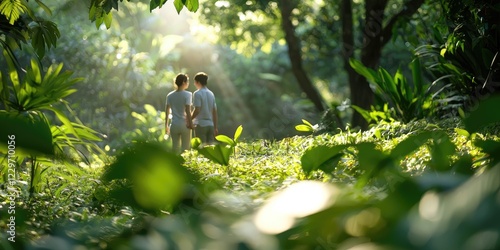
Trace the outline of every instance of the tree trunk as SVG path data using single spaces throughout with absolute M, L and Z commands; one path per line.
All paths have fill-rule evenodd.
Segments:
M 368 67 L 374 69 L 378 66 L 380 59 L 383 46 L 382 42 L 383 36 L 383 32 L 382 23 L 384 19 L 384 11 L 388 0 L 371 0 L 365 2 L 365 19 L 363 35 L 363 46 L 361 52 L 361 62 Z M 370 109 L 370 107 L 374 101 L 374 94 L 366 78 L 358 76 L 354 80 L 356 81 L 350 81 L 351 98 L 352 104 L 356 105 L 364 109 Z M 358 126 L 363 130 L 368 127 L 368 123 L 358 112 L 354 112 L 352 119 L 352 126 Z
M 301 46 L 299 38 L 295 35 L 295 28 L 292 22 L 291 17 L 292 10 L 293 10 L 296 3 L 295 1 L 287 0 L 279 0 L 278 3 L 282 18 L 282 27 L 285 33 L 285 39 L 287 43 L 288 47 L 288 53 L 291 63 L 292 67 L 292 71 L 296 78 L 300 87 L 312 102 L 317 110 L 321 112 L 325 110 L 322 98 L 312 83 L 303 67 L 302 62 Z
M 355 45 L 353 31 L 354 30 L 353 19 L 352 0 L 342 0 L 340 12 L 342 25 L 342 57 L 345 71 L 347 72 L 348 81 L 349 83 L 351 100 L 352 104 L 360 106 L 364 101 L 366 93 L 370 94 L 372 89 L 364 89 L 363 87 L 369 86 L 368 83 L 359 82 L 364 79 L 358 74 L 354 70 L 350 65 L 349 59 L 354 56 Z M 366 121 L 359 113 L 355 112 L 352 117 L 352 121 L 351 122 L 354 127 L 358 126 L 364 129 L 368 125 Z M 367 103 L 371 103 L 372 100 L 367 99 Z
M 370 68 L 375 69 L 379 66 L 382 50 L 385 45 L 392 38 L 392 30 L 396 22 L 402 18 L 409 17 L 415 13 L 418 9 L 423 4 L 424 0 L 414 0 L 407 2 L 400 12 L 391 17 L 384 28 L 383 24 L 385 15 L 384 14 L 388 0 L 370 0 L 365 2 L 365 19 L 363 35 L 363 46 L 361 50 L 361 62 L 366 66 Z M 353 72 L 349 65 L 348 58 L 344 58 L 345 67 L 348 73 L 349 79 L 349 83 L 351 94 L 351 103 L 364 109 L 369 109 L 374 100 L 374 94 L 365 78 Z M 347 9 L 351 4 L 351 0 L 342 0 L 343 24 L 343 33 L 344 43 L 348 42 L 348 44 L 344 44 L 344 54 L 352 58 L 353 40 L 349 40 L 352 32 L 348 30 L 352 25 L 352 9 L 350 13 Z M 368 125 L 364 119 L 359 113 L 355 112 L 352 118 L 352 126 L 358 126 L 362 129 L 366 129 Z

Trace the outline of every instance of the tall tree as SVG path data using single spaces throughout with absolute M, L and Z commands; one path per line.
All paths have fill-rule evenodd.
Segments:
M 379 66 L 383 48 L 391 39 L 393 29 L 397 22 L 411 17 L 419 8 L 425 0 L 397 0 L 392 1 L 386 0 L 373 0 L 365 1 L 361 4 L 353 4 L 352 0 L 341 0 L 339 10 L 342 22 L 336 22 L 333 15 L 329 16 L 332 28 L 322 30 L 330 33 L 326 35 L 332 38 L 338 38 L 338 26 L 341 25 L 344 68 L 347 72 L 352 104 L 368 109 L 374 100 L 374 95 L 367 81 L 350 69 L 348 62 L 349 58 L 360 55 L 362 63 L 371 68 Z M 313 20 L 320 19 L 317 15 L 325 13 L 318 11 L 309 11 L 317 7 L 309 7 L 315 5 L 325 9 L 331 9 L 332 3 L 323 3 L 316 1 L 305 1 L 301 2 L 280 0 L 276 1 L 263 1 L 259 0 L 251 1 L 234 0 L 226 1 L 227 6 L 217 6 L 217 1 L 204 1 L 203 10 L 204 8 L 203 18 L 207 24 L 220 26 L 221 42 L 234 43 L 242 37 L 235 35 L 235 30 L 243 30 L 254 33 L 255 38 L 267 35 L 269 40 L 276 40 L 277 33 L 270 34 L 268 30 L 273 30 L 267 22 L 262 23 L 260 18 L 255 18 L 256 22 L 252 25 L 247 23 L 253 19 L 242 19 L 241 16 L 250 15 L 266 15 L 276 18 L 280 18 L 282 32 L 278 39 L 284 38 L 287 43 L 289 51 L 288 55 L 292 63 L 292 68 L 302 89 L 315 104 L 314 85 L 311 81 L 304 80 L 311 77 L 310 72 L 304 76 L 303 62 L 305 55 L 301 53 L 311 47 L 326 47 L 322 44 L 301 44 L 306 38 L 296 35 L 298 30 L 302 31 L 304 26 L 297 20 Z M 352 125 L 366 128 L 367 124 L 359 113 L 352 116 Z M 358 23 L 354 22 L 354 10 L 358 13 L 364 13 L 364 16 L 355 16 L 364 20 Z M 388 10 L 389 3 L 396 3 L 400 6 L 398 11 Z M 266 30 L 255 28 L 260 23 L 265 25 Z M 361 37 L 363 41 L 360 45 L 355 42 L 357 37 Z M 355 9 L 361 6 L 365 7 L 361 10 Z M 223 24 L 229 20 L 230 25 Z M 325 23 L 316 22 L 319 26 Z M 231 20 L 227 16 L 234 16 Z M 337 49 L 330 46 L 330 50 Z M 355 33 L 363 33 L 360 36 Z M 309 16 L 305 18 L 300 16 Z
M 288 46 L 288 54 L 292 67 L 292 71 L 296 78 L 300 87 L 312 102 L 318 111 L 324 111 L 324 107 L 322 98 L 314 86 L 303 66 L 302 59 L 302 48 L 300 39 L 295 35 L 295 27 L 292 22 L 292 11 L 297 5 L 297 1 L 293 0 L 279 0 L 278 3 L 281 15 L 281 25 L 285 35 L 285 39 Z
M 400 11 L 393 15 L 386 17 L 386 10 L 389 0 L 370 0 L 365 2 L 365 12 L 363 32 L 363 45 L 361 49 L 361 62 L 366 66 L 373 69 L 379 66 L 382 50 L 386 44 L 390 41 L 394 27 L 397 22 L 410 17 L 417 11 L 424 2 L 424 0 L 414 0 L 406 1 Z M 349 72 L 349 82 L 351 93 L 351 97 L 352 103 L 362 108 L 367 109 L 373 104 L 374 98 L 374 94 L 365 78 L 355 75 Z M 363 117 L 358 113 L 354 113 L 352 120 L 352 124 L 361 126 L 362 128 L 366 128 L 367 124 Z M 351 21 L 346 13 L 343 17 L 343 23 L 347 23 L 346 28 Z M 343 0 L 343 6 L 350 5 L 351 0 Z M 342 30 L 345 37 L 349 36 L 350 30 Z M 346 63 L 347 57 L 353 57 L 347 53 L 343 56 Z

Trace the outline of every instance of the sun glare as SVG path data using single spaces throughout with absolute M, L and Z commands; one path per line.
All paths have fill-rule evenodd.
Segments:
M 198 68 L 189 68 L 189 65 L 179 65 L 186 68 L 188 74 L 194 75 L 197 72 L 204 71 L 213 76 L 218 76 L 210 79 L 214 79 L 210 83 L 218 86 L 219 91 L 216 96 L 219 100 L 228 102 L 226 113 L 234 114 L 231 119 L 233 124 L 226 124 L 230 127 L 235 127 L 241 124 L 245 124 L 252 127 L 254 118 L 249 108 L 244 102 L 241 95 L 232 82 L 228 74 L 218 60 L 218 52 L 215 47 L 220 29 L 217 25 L 210 26 L 202 24 L 199 20 L 200 10 L 195 13 L 190 12 L 185 8 L 178 14 L 173 6 L 168 4 L 159 9 L 155 9 L 152 13 L 159 16 L 162 20 L 161 27 L 158 27 L 154 30 L 159 30 L 164 37 L 154 42 L 161 42 L 162 53 L 173 50 L 180 44 L 185 47 L 194 47 L 188 51 L 184 51 L 186 58 L 194 58 L 199 57 L 198 53 L 200 49 L 211 58 L 209 65 L 203 65 Z M 216 2 L 222 7 L 228 7 L 230 2 L 224 1 Z M 219 131 L 221 134 L 225 131 Z
M 274 196 L 265 204 L 261 208 L 257 213 L 254 219 L 257 228 L 264 233 L 273 234 L 280 233 L 292 227 L 296 219 L 321 211 L 334 202 L 336 196 L 341 192 L 334 186 L 329 184 L 316 181 L 303 181 L 293 185 Z

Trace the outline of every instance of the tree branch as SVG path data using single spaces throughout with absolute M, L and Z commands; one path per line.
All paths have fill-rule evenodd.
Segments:
M 420 7 L 424 2 L 424 0 L 411 0 L 403 6 L 403 9 L 398 13 L 391 17 L 391 18 L 387 24 L 383 29 L 382 34 L 383 34 L 382 39 L 382 45 L 384 45 L 391 39 L 392 35 L 392 30 L 394 26 L 401 18 L 408 17 L 412 16 Z

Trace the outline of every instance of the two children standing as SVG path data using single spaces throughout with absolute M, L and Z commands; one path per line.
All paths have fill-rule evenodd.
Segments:
M 176 89 L 168 94 L 166 98 L 166 106 L 165 133 L 172 138 L 172 145 L 174 152 L 179 153 L 183 150 L 189 149 L 191 137 L 191 129 L 195 130 L 195 137 L 199 137 L 203 143 L 214 143 L 214 137 L 218 134 L 217 125 L 217 110 L 214 93 L 207 88 L 208 74 L 201 72 L 195 75 L 194 79 L 194 83 L 197 89 L 193 94 L 186 90 L 189 85 L 189 77 L 185 74 L 178 74 L 174 81 Z M 195 110 L 190 109 L 192 104 Z M 170 110 L 172 115 L 170 122 Z

